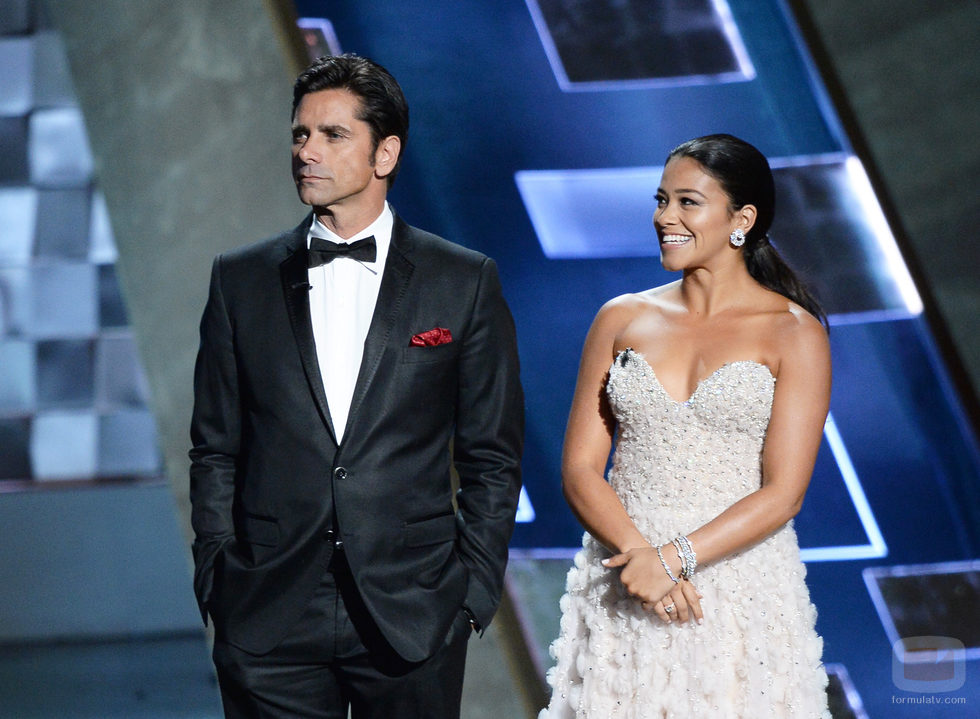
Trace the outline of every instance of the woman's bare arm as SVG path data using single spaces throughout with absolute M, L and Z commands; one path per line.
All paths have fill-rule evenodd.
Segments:
M 706 564 L 751 546 L 775 532 L 799 512 L 808 486 L 819 447 L 830 398 L 831 370 L 828 339 L 823 329 L 810 315 L 796 317 L 796 323 L 780 330 L 780 357 L 772 411 L 762 458 L 762 484 L 760 489 L 743 498 L 706 524 L 687 535 L 696 553 L 699 564 Z M 637 547 L 607 560 L 607 566 L 624 566 L 621 578 L 628 591 L 648 602 L 655 602 L 663 598 L 673 585 L 653 551 Z M 674 547 L 668 544 L 661 551 L 675 575 L 680 574 L 681 562 Z

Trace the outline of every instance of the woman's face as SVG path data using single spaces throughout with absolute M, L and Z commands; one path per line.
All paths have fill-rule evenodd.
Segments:
M 660 245 L 661 260 L 665 269 L 672 271 L 698 267 L 718 256 L 732 257 L 729 236 L 735 227 L 742 226 L 746 232 L 742 217 L 731 210 L 729 197 L 715 178 L 708 174 L 696 160 L 688 157 L 675 157 L 667 162 L 656 197 L 657 206 L 653 219 Z

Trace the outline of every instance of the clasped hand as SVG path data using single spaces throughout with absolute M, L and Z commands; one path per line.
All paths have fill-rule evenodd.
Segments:
M 693 617 L 700 625 L 703 619 L 703 614 L 699 600 L 702 596 L 690 581 L 683 579 L 676 583 L 668 576 L 658 557 L 656 549 L 652 547 L 641 547 L 632 549 L 603 560 L 603 565 L 608 568 L 621 567 L 620 580 L 628 593 L 641 601 L 643 607 L 648 610 L 653 610 L 663 621 L 671 623 L 673 616 L 684 623 Z M 668 612 L 667 608 L 672 606 L 674 611 Z

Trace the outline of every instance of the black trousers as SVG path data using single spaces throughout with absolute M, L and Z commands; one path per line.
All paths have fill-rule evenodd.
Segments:
M 461 609 L 441 648 L 431 657 L 420 663 L 405 662 L 388 644 L 368 614 L 357 591 L 342 552 L 337 552 L 329 570 L 301 619 L 278 647 L 266 655 L 254 656 L 216 638 L 213 655 L 227 719 L 347 719 L 349 707 L 352 719 L 455 719 L 459 718 L 466 650 L 471 628 Z

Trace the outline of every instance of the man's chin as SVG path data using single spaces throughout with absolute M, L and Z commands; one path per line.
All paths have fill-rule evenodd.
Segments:
M 298 197 L 301 202 L 306 205 L 315 207 L 318 206 L 322 206 L 326 204 L 325 199 L 317 196 L 317 194 L 309 191 L 300 186 L 297 188 L 298 192 Z

